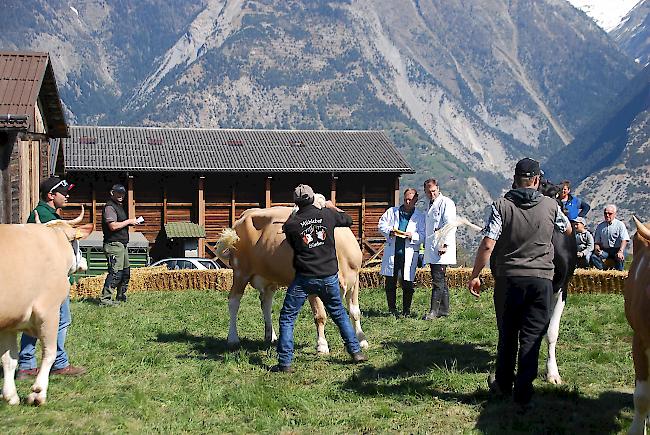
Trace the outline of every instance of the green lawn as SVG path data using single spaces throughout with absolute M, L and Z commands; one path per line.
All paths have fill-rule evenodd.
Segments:
M 308 304 L 303 309 L 296 325 L 296 374 L 277 374 L 266 371 L 276 361 L 275 349 L 264 344 L 261 312 L 256 292 L 248 291 L 243 299 L 239 325 L 242 348 L 230 352 L 226 345 L 228 318 L 226 293 L 196 291 L 134 294 L 126 306 L 104 309 L 90 302 L 73 302 L 73 321 L 67 345 L 73 363 L 86 366 L 90 373 L 77 379 L 52 377 L 46 406 L 40 408 L 0 405 L 0 433 L 213 433 L 217 432 L 324 433 L 623 433 L 630 424 L 634 380 L 630 346 L 630 330 L 624 318 L 622 295 L 570 295 L 561 328 L 558 362 L 565 386 L 546 386 L 542 378 L 545 367 L 542 361 L 533 411 L 519 416 L 508 401 L 489 398 L 485 378 L 493 365 L 497 337 L 490 291 L 477 302 L 463 290 L 452 291 L 452 316 L 430 323 L 413 318 L 397 319 L 386 316 L 382 290 L 361 290 L 362 325 L 370 341 L 369 364 L 351 365 L 334 325 L 329 321 L 326 330 L 332 352 L 328 357 L 315 355 L 315 332 Z M 426 306 L 428 290 L 418 289 L 413 307 L 419 316 Z M 20 398 L 25 398 L 31 382 L 19 381 Z M 273 311 L 276 326 L 282 293 L 277 294 Z

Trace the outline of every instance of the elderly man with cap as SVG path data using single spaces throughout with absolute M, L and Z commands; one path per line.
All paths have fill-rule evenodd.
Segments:
M 594 247 L 594 239 L 591 233 L 586 228 L 586 219 L 583 217 L 578 217 L 573 220 L 577 248 L 577 266 L 583 268 L 588 268 L 590 264 L 590 260 Z
M 73 186 L 63 179 L 52 176 L 42 182 L 40 186 L 41 199 L 28 218 L 27 223 L 44 223 L 62 218 L 57 214 L 58 209 L 65 207 L 68 201 L 69 191 Z M 84 374 L 87 370 L 82 367 L 77 367 L 70 364 L 65 348 L 65 342 L 67 334 L 67 330 L 71 323 L 70 300 L 68 296 L 61 306 L 57 339 L 57 351 L 55 360 L 50 373 L 60 375 L 75 376 Z M 35 355 L 37 338 L 28 335 L 23 333 L 21 339 L 21 346 L 18 364 L 17 379 L 23 379 L 37 374 L 37 368 Z
M 499 335 L 496 366 L 496 374 L 488 377 L 489 389 L 496 394 L 513 394 L 514 401 L 526 410 L 533 395 L 533 380 L 537 377 L 540 346 L 549 324 L 551 314 L 552 282 L 554 273 L 552 237 L 555 227 L 570 235 L 572 230 L 568 220 L 555 200 L 541 195 L 538 191 L 541 173 L 538 161 L 526 158 L 516 164 L 514 179 L 514 188 L 493 203 L 483 232 L 484 236 L 477 251 L 473 270 L 468 286 L 469 292 L 479 298 L 481 282 L 478 275 L 489 260 L 495 281 L 494 300 Z M 518 366 L 516 377 L 514 372 L 518 358 Z
M 338 275 L 338 265 L 335 247 L 334 234 L 334 227 L 350 227 L 353 220 L 330 201 L 325 202 L 325 208 L 319 209 L 313 205 L 314 193 L 310 186 L 301 184 L 296 187 L 293 197 L 295 203 L 299 208 L 295 214 L 289 217 L 283 227 L 287 241 L 294 251 L 293 265 L 296 271 L 295 278 L 287 290 L 280 316 L 279 325 L 280 332 L 277 349 L 278 353 L 278 364 L 270 369 L 275 372 L 293 372 L 291 367 L 294 347 L 293 338 L 294 322 L 308 295 L 317 295 L 322 301 L 327 311 L 338 328 L 347 349 L 355 362 L 362 362 L 368 360 L 361 350 L 359 342 L 350 323 L 348 315 L 341 299 Z
M 126 293 L 130 277 L 130 267 L 127 247 L 129 240 L 129 226 L 140 223 L 136 218 L 129 219 L 122 205 L 127 191 L 122 184 L 116 184 L 111 187 L 110 196 L 105 205 L 102 214 L 102 229 L 104 237 L 103 244 L 103 250 L 108 262 L 108 273 L 102 291 L 100 302 L 100 306 L 113 306 L 127 300 Z M 115 289 L 117 290 L 115 301 L 111 298 Z

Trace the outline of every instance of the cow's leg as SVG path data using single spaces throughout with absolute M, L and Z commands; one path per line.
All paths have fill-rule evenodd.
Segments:
M 240 343 L 237 328 L 237 318 L 242 296 L 243 296 L 244 290 L 248 281 L 249 277 L 245 277 L 234 271 L 233 274 L 233 284 L 230 291 L 228 304 L 229 308 L 229 331 L 227 341 L 228 346 L 233 347 L 237 347 Z
M 358 276 L 357 276 L 352 287 L 345 290 L 342 290 L 345 294 L 347 300 L 350 317 L 353 321 L 355 333 L 359 341 L 361 348 L 367 349 L 369 345 L 361 326 L 360 317 L 361 319 L 361 314 L 359 304 L 359 287 Z
M 559 326 L 565 303 L 562 297 L 563 289 L 554 294 L 555 301 L 554 308 L 547 332 L 546 337 L 548 345 L 547 370 L 547 381 L 553 384 L 560 385 L 562 382 L 559 372 L 556 359 L 556 346 L 559 335 Z
M 58 328 L 60 312 L 58 308 L 51 315 L 43 319 L 36 336 L 41 340 L 42 348 L 42 361 L 35 381 L 31 388 L 32 392 L 27 396 L 27 403 L 37 405 L 44 404 L 46 401 L 50 370 L 56 358 Z
M 632 435 L 646 434 L 646 419 L 650 410 L 650 378 L 649 373 L 650 353 L 650 349 L 645 349 L 638 335 L 639 334 L 635 334 L 633 340 L 633 356 L 636 382 L 634 394 L 634 417 L 628 433 Z
M 18 362 L 17 338 L 15 332 L 11 331 L 12 332 L 0 332 L 0 352 L 4 376 L 4 381 L 2 391 L 3 399 L 11 405 L 16 405 L 21 402 L 17 393 L 14 377 Z
M 311 306 L 317 333 L 317 344 L 316 349 L 319 354 L 329 354 L 329 348 L 328 343 L 325 337 L 324 329 L 327 317 L 327 314 L 324 306 L 321 300 L 313 294 L 308 297 Z
M 262 278 L 255 275 L 251 280 L 251 283 L 259 292 L 260 303 L 264 318 L 265 342 L 273 343 L 277 341 L 276 333 L 273 327 L 272 314 L 272 304 L 274 295 L 277 290 L 277 285 L 270 283 Z

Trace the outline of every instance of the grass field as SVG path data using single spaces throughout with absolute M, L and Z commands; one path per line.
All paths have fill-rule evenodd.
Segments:
M 363 327 L 370 341 L 369 364 L 351 365 L 335 326 L 329 321 L 326 330 L 332 352 L 328 357 L 315 355 L 315 333 L 308 304 L 297 320 L 295 374 L 268 373 L 268 367 L 277 362 L 274 348 L 264 344 L 261 313 L 256 292 L 248 291 L 243 299 L 239 325 L 242 347 L 230 352 L 226 345 L 228 318 L 226 293 L 195 291 L 134 294 L 127 305 L 115 308 L 101 308 L 91 302 L 72 303 L 74 321 L 66 344 L 73 363 L 86 366 L 90 373 L 80 378 L 52 377 L 46 406 L 40 408 L 0 405 L 0 433 L 249 433 L 253 432 L 282 433 L 623 433 L 631 422 L 633 375 L 630 346 L 631 332 L 624 318 L 622 295 L 570 295 L 561 327 L 558 362 L 565 386 L 547 386 L 542 380 L 545 365 L 541 364 L 534 410 L 519 416 L 509 401 L 489 398 L 485 380 L 493 365 L 497 336 L 490 291 L 477 302 L 463 290 L 452 291 L 452 315 L 446 319 L 428 323 L 415 318 L 397 319 L 386 315 L 382 290 L 362 290 Z M 417 314 L 423 313 L 429 291 L 418 289 L 414 303 Z M 19 394 L 25 398 L 31 382 L 18 381 Z M 283 294 L 277 294 L 274 309 L 275 325 Z

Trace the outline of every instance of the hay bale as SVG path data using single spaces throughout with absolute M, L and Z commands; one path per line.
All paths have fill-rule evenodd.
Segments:
M 206 270 L 178 270 L 170 271 L 165 266 L 132 268 L 128 291 L 130 293 L 149 291 L 174 291 L 197 290 L 211 290 L 228 291 L 232 285 L 232 270 L 228 269 Z M 100 296 L 106 274 L 93 277 L 83 278 L 71 287 L 71 299 L 96 298 Z

